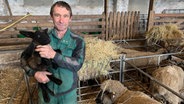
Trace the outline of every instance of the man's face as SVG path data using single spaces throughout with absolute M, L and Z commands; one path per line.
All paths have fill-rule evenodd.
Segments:
M 63 31 L 67 30 L 69 23 L 71 20 L 70 13 L 67 9 L 63 7 L 55 6 L 53 10 L 53 14 L 52 18 L 54 25 L 58 32 L 59 31 Z

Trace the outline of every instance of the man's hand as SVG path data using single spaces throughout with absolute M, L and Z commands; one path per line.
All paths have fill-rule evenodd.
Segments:
M 44 58 L 51 59 L 53 59 L 56 53 L 52 48 L 50 45 L 38 45 L 35 50 L 35 51 L 39 52 L 40 56 Z
M 46 71 L 37 71 L 34 76 L 37 81 L 41 83 L 45 83 L 44 84 L 50 81 L 48 77 L 46 76 L 49 75 L 53 74 Z

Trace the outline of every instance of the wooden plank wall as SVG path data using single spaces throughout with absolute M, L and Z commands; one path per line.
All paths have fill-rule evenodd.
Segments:
M 106 25 L 106 32 L 105 39 L 108 40 L 122 40 L 131 39 L 135 39 L 140 37 L 139 30 L 139 17 L 140 13 L 137 11 L 129 11 L 127 12 L 110 12 L 108 17 L 107 20 L 108 21 Z
M 153 26 L 160 25 L 162 25 L 170 23 L 175 24 L 184 32 L 184 13 L 179 13 L 181 14 L 177 13 L 172 13 L 174 14 L 169 13 L 157 14 L 153 11 L 152 12 L 151 10 L 150 15 L 148 19 L 148 29 L 146 30 L 150 30 Z
M 52 28 L 53 26 L 52 20 L 51 20 L 50 16 L 38 15 L 34 16 L 29 16 L 26 18 L 25 18 L 20 22 L 7 29 L 4 31 L 0 31 L 0 51 L 3 50 L 11 50 L 24 49 L 31 40 L 32 39 L 26 38 L 20 38 L 18 37 L 19 33 L 19 30 L 32 30 L 33 32 L 33 27 Z M 105 15 L 103 14 L 101 15 L 74 15 L 72 19 L 72 21 L 70 25 L 71 30 L 81 35 L 86 36 L 96 36 L 103 37 L 101 36 L 105 34 Z M 10 25 L 16 21 L 23 17 L 24 16 L 0 16 L 0 30 L 1 30 Z
M 135 39 L 140 37 L 139 28 L 139 17 L 140 13 L 137 11 L 129 11 L 127 12 L 111 12 L 105 16 L 105 14 L 93 15 L 75 15 L 72 17 L 72 21 L 70 25 L 71 30 L 83 36 L 96 36 L 102 39 L 107 40 L 120 40 Z M 28 43 L 30 43 L 31 39 L 25 38 L 20 38 L 18 37 L 19 33 L 19 30 L 33 30 L 33 27 L 52 28 L 53 26 L 52 20 L 51 20 L 50 16 L 46 15 L 40 15 L 32 16 L 32 15 L 25 18 L 21 21 L 9 28 L 4 31 L 0 31 L 0 51 L 3 50 L 11 50 L 22 49 L 26 47 Z M 23 17 L 24 16 L 0 16 L 0 30 L 10 25 L 16 21 Z

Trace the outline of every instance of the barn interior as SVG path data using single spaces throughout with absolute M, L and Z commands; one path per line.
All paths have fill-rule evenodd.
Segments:
M 78 72 L 79 78 L 77 92 L 78 97 L 77 99 L 79 104 L 96 104 L 95 100 L 100 90 L 100 86 L 103 82 L 103 81 L 111 79 L 119 81 L 130 90 L 135 91 L 140 91 L 148 95 L 161 103 L 165 103 L 158 100 L 151 89 L 151 83 L 155 83 L 164 88 L 178 98 L 181 99 L 181 104 L 184 99 L 184 77 L 181 81 L 183 85 L 179 92 L 169 86 L 154 78 L 151 73 L 161 67 L 176 65 L 184 69 L 184 55 L 183 51 L 184 47 L 184 0 L 106 0 L 64 0 L 72 6 L 73 16 L 70 25 L 71 30 L 83 37 L 86 43 L 86 58 L 82 67 Z M 37 89 L 38 89 L 37 82 L 34 78 L 26 75 L 20 64 L 20 60 L 21 54 L 26 47 L 33 41 L 19 33 L 20 30 L 26 30 L 35 31 L 39 29 L 53 28 L 53 23 L 49 14 L 50 6 L 57 0 L 0 0 L 0 78 L 0 104 L 37 104 L 38 100 Z

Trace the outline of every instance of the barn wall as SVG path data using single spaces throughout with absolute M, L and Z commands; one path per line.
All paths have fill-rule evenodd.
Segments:
M 48 4 L 44 5 L 40 5 L 40 4 L 44 4 L 46 2 L 41 2 L 44 0 L 12 0 L 8 0 L 10 5 L 11 10 L 14 16 L 15 15 L 24 15 L 28 12 L 34 15 L 49 15 L 50 8 L 51 4 L 49 6 Z M 67 2 L 71 5 L 73 12 L 73 14 L 102 14 L 103 11 L 104 13 L 104 1 L 106 0 L 64 0 Z M 127 11 L 128 7 L 128 0 L 117 0 L 117 2 L 116 6 L 117 10 L 115 11 Z M 5 6 L 4 0 L 0 0 L 0 7 L 2 7 L 4 8 L 0 8 L 0 15 L 7 15 L 9 14 L 5 12 L 8 10 Z M 113 10 L 113 4 L 115 0 L 109 0 L 108 9 L 109 12 Z M 51 1 L 55 2 L 59 0 L 48 0 L 46 1 L 53 2 Z M 27 4 L 30 3 L 34 3 L 30 5 Z M 35 1 L 37 2 L 32 2 Z M 39 4 L 40 6 L 37 5 Z
M 129 4 L 128 9 L 130 11 L 140 11 L 141 14 L 147 14 L 148 12 L 149 4 L 149 0 L 129 0 Z
M 13 15 L 23 15 L 27 13 L 28 12 L 32 13 L 34 15 L 48 15 L 49 13 L 51 3 L 54 2 L 59 1 L 57 0 L 45 0 L 48 2 L 46 2 L 42 0 L 8 0 L 12 11 Z M 64 0 L 67 2 L 72 6 L 73 12 L 75 14 L 101 14 L 104 10 L 104 1 L 106 0 Z M 114 8 L 116 8 L 116 11 L 140 11 L 141 14 L 147 14 L 149 2 L 149 0 L 109 0 L 108 7 L 108 12 L 113 11 Z M 165 9 L 184 9 L 183 4 L 184 6 L 184 0 L 156 0 L 154 6 L 154 10 L 158 13 L 162 12 Z M 8 15 L 8 10 L 4 2 L 6 0 L 0 0 L 0 15 Z
M 154 5 L 155 5 L 154 8 L 154 9 L 156 13 L 160 13 L 165 9 L 184 9 L 184 0 L 154 0 L 156 1 Z

